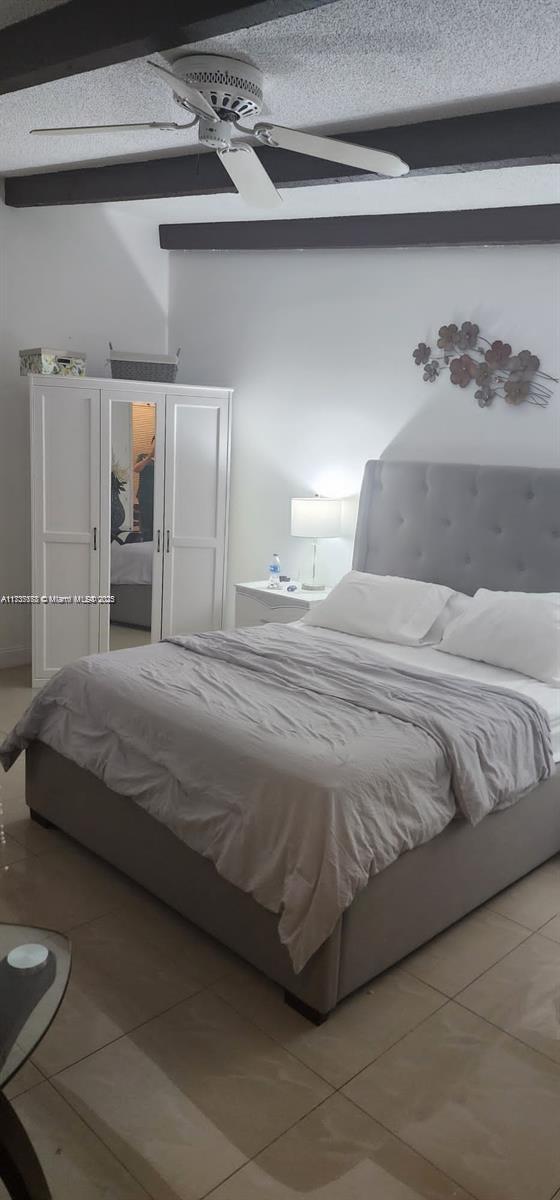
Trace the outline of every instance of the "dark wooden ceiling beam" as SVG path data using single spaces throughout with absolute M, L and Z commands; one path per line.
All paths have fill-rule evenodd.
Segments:
M 460 171 L 560 161 L 560 102 L 452 117 L 399 126 L 392 126 L 343 135 L 359 144 L 395 152 L 411 165 L 411 174 Z M 192 154 L 28 175 L 7 177 L 5 193 L 6 204 L 17 207 L 87 203 L 226 193 L 235 190 L 216 155 L 211 152 Z M 283 150 L 262 148 L 258 155 L 278 187 L 287 187 L 328 183 L 368 177 L 358 170 Z
M 330 4 L 335 0 L 69 0 L 63 4 L 0 30 L 0 94 L 14 91 L 176 47 Z
M 560 204 L 539 206 L 524 206 L 503 208 L 299 219 L 217 223 L 160 225 L 160 246 L 167 250 L 199 251 L 204 250 L 223 251 L 384 248 L 424 246 L 530 244 L 560 242 Z

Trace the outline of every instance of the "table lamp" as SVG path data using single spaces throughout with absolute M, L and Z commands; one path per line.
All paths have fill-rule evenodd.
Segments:
M 291 535 L 297 537 L 304 537 L 313 540 L 313 561 L 311 581 L 302 583 L 302 590 L 323 590 L 325 585 L 317 580 L 317 544 L 319 538 L 336 538 L 341 536 L 341 524 L 342 508 L 340 499 L 335 499 L 316 496 L 312 497 L 297 497 L 291 499 Z

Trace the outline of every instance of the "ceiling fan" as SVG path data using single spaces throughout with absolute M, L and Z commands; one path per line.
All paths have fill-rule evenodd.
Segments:
M 244 62 L 215 55 L 190 55 L 176 60 L 171 70 L 153 62 L 148 65 L 172 88 L 178 104 L 193 115 L 193 120 L 183 124 L 168 121 L 70 127 L 30 130 L 34 134 L 60 135 L 142 129 L 183 130 L 198 124 L 199 141 L 216 152 L 237 190 L 246 203 L 263 208 L 273 208 L 282 203 L 282 198 L 249 141 L 232 139 L 232 133 L 238 132 L 268 147 L 276 147 L 357 168 L 369 173 L 397 177 L 408 173 L 409 166 L 394 154 L 287 128 L 268 122 L 257 123 L 251 128 L 243 127 L 241 120 L 258 116 L 263 106 L 263 75 L 257 68 Z

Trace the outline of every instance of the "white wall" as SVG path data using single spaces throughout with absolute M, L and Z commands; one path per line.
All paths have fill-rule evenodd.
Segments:
M 86 349 L 90 374 L 106 374 L 107 343 L 163 350 L 182 345 L 180 382 L 233 385 L 234 403 L 229 581 L 262 577 L 273 550 L 279 552 L 285 568 L 294 575 L 306 566 L 310 547 L 289 536 L 289 498 L 315 492 L 348 494 L 358 489 L 365 459 L 378 456 L 560 465 L 560 387 L 546 412 L 526 405 L 514 410 L 498 399 L 491 410 L 478 409 L 471 389 L 464 393 L 446 381 L 425 385 L 410 355 L 418 340 L 430 341 L 442 321 L 472 318 L 488 333 L 539 354 L 547 371 L 560 376 L 560 247 L 538 247 L 273 254 L 164 254 L 158 248 L 156 215 L 124 205 L 17 211 L 0 208 L 0 593 L 29 591 L 29 493 L 27 384 L 18 374 L 18 348 L 43 344 Z M 24 608 L 0 610 L 0 666 L 27 656 L 29 645 L 29 615 Z M 331 581 L 348 566 L 351 544 L 349 540 L 323 545 L 323 573 Z
M 28 408 L 27 380 L 19 378 L 18 349 L 41 345 L 86 350 L 90 375 L 107 375 L 108 340 L 121 348 L 167 351 L 168 282 L 168 258 L 159 249 L 156 224 L 115 206 L 89 206 L 85 207 L 21 210 L 0 210 L 0 262 L 6 302 L 0 353 L 1 375 L 0 408 L 0 594 L 30 592 Z M 0 666 L 29 657 L 29 610 L 0 608 Z M 5 235 L 2 262 L 2 231 Z
M 28 545 L 27 527 L 28 517 L 26 488 L 28 476 L 28 420 L 14 391 L 10 358 L 9 317 L 9 277 L 10 243 L 13 225 L 12 212 L 0 203 L 0 595 L 6 592 L 20 592 L 25 577 L 22 568 L 23 553 L 22 542 Z M 27 638 L 27 615 L 21 608 L 0 606 L 0 667 L 9 666 L 25 658 Z
M 546 411 L 527 405 L 514 409 L 498 398 L 490 410 L 479 410 L 472 387 L 465 392 L 444 380 L 425 385 L 410 355 L 420 339 L 434 345 L 434 335 L 442 322 L 477 320 L 487 337 L 508 340 L 516 349 L 531 348 L 551 374 L 560 375 L 559 321 L 560 247 L 509 247 L 371 251 L 238 254 L 172 254 L 170 284 L 170 343 L 183 345 L 181 381 L 234 386 L 234 403 L 229 582 L 262 577 L 272 551 L 278 551 L 287 570 L 294 574 L 302 566 L 309 547 L 289 537 L 289 498 L 299 494 L 346 494 L 358 490 L 365 460 L 374 457 L 547 465 L 560 465 L 560 387 Z M 350 564 L 350 540 L 323 545 L 324 574 L 333 579 Z

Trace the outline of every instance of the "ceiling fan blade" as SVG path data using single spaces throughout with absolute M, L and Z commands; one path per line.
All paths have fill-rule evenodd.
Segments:
M 253 130 L 253 134 L 266 144 L 301 153 L 329 161 L 359 168 L 367 172 L 397 177 L 407 174 L 410 168 L 399 157 L 388 152 L 363 147 L 347 142 L 319 136 L 265 123 L 258 123 Z
M 242 198 L 250 205 L 263 208 L 273 208 L 279 206 L 282 202 L 282 198 L 251 146 L 242 143 L 237 146 L 228 150 L 218 152 L 219 157 Z
M 50 135 L 54 136 L 72 134 L 90 134 L 96 132 L 109 132 L 113 131 L 154 129 L 159 130 L 176 130 L 187 129 L 193 126 L 199 118 L 185 124 L 170 122 L 146 122 L 100 125 L 94 125 L 70 127 L 37 128 L 29 130 L 31 134 Z
M 203 94 L 170 71 L 149 59 L 148 64 L 158 73 L 163 80 L 172 86 L 173 90 L 198 117 L 202 117 L 216 122 L 219 118 L 209 102 Z

